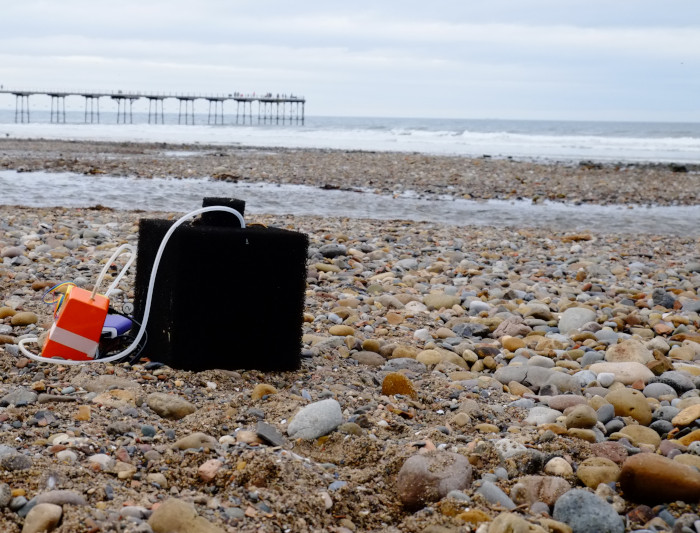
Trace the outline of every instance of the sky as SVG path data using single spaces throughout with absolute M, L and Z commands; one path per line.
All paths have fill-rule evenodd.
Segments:
M 282 92 L 306 97 L 306 116 L 340 116 L 659 121 L 700 122 L 700 2 L 696 0 L 449 0 L 303 0 L 295 2 L 272 0 L 4 0 L 0 25 L 0 83 L 6 89 L 72 90 L 112 90 L 209 94 Z M 11 95 L 0 95 L 0 108 L 14 109 L 15 101 Z

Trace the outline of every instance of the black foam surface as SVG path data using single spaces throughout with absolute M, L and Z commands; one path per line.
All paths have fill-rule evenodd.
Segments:
M 197 370 L 218 368 L 227 369 L 290 370 L 299 368 L 303 318 L 308 238 L 305 234 L 277 228 L 254 226 L 245 228 L 211 225 L 212 217 L 204 223 L 186 223 L 176 229 L 169 241 L 158 269 L 147 328 L 148 340 L 142 356 L 180 369 Z M 135 303 L 137 319 L 143 318 L 148 285 L 154 259 L 163 237 L 174 222 L 155 219 L 142 219 L 140 223 L 136 275 Z M 227 217 L 236 219 L 230 213 L 220 213 Z

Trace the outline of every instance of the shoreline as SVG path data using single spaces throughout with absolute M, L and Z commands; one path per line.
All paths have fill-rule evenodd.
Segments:
M 693 166 L 656 164 L 623 164 L 584 162 L 573 164 L 550 162 L 532 162 L 493 158 L 478 158 L 393 152 L 370 152 L 320 149 L 261 148 L 240 146 L 214 146 L 183 144 L 0 139 L 0 169 L 25 171 L 70 172 L 87 175 L 96 174 L 140 178 L 163 177 L 182 178 L 199 177 L 234 181 L 300 184 L 330 189 L 369 189 L 382 194 L 394 194 L 413 191 L 429 196 L 446 196 L 477 200 L 500 199 L 546 200 L 576 204 L 627 205 L 700 205 L 700 171 Z

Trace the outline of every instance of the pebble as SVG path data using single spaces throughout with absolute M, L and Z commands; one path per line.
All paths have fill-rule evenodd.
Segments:
M 345 325 L 334 325 L 329 328 L 329 334 L 335 336 L 340 336 L 344 337 L 347 336 L 351 336 L 355 334 L 355 330 L 353 327 Z
M 673 417 L 671 421 L 673 425 L 679 427 L 683 427 L 688 426 L 696 422 L 700 417 L 700 404 L 695 404 L 687 407 L 682 410 L 677 414 Z
M 42 503 L 37 505 L 29 512 L 24 521 L 22 533 L 36 533 L 49 532 L 57 527 L 62 517 L 63 511 L 60 505 L 48 503 Z
M 283 435 L 273 426 L 263 421 L 258 421 L 256 425 L 256 434 L 262 441 L 274 446 L 280 446 L 284 445 L 286 441 Z
M 616 463 L 609 459 L 601 457 L 592 457 L 585 460 L 579 465 L 576 473 L 579 480 L 585 485 L 590 488 L 595 489 L 602 483 L 615 483 L 620 475 L 620 468 Z
M 383 356 L 376 352 L 363 350 L 355 353 L 351 355 L 352 358 L 362 364 L 374 367 L 378 367 L 384 365 L 387 361 Z
M 542 502 L 549 506 L 554 505 L 558 498 L 567 492 L 572 488 L 569 482 L 560 477 L 546 476 L 523 476 L 518 481 L 511 489 L 510 494 L 513 500 L 519 505 L 526 503 L 530 505 L 538 502 Z
M 640 381 L 647 383 L 651 381 L 654 377 L 653 373 L 646 365 L 636 362 L 601 362 L 590 365 L 589 369 L 593 372 L 599 375 L 603 373 L 609 373 L 614 375 L 614 381 L 627 385 Z M 605 382 L 610 384 L 606 386 L 613 385 L 606 376 Z
M 605 361 L 618 363 L 625 362 L 635 362 L 645 365 L 655 360 L 651 351 L 644 346 L 641 342 L 635 339 L 627 339 L 611 346 L 606 350 L 605 357 Z
M 538 426 L 538 425 L 554 423 L 563 413 L 557 410 L 542 406 L 538 406 L 533 408 L 529 411 L 528 416 L 524 419 L 523 423 L 526 424 Z
M 198 475 L 201 480 L 206 483 L 213 481 L 221 468 L 223 464 L 221 461 L 215 459 L 211 459 L 204 462 L 198 469 Z
M 476 493 L 480 495 L 489 503 L 493 505 L 497 505 L 509 510 L 515 509 L 516 505 L 510 497 L 505 492 L 492 482 L 482 480 L 479 487 L 477 488 Z
M 326 399 L 308 405 L 301 409 L 294 417 L 288 425 L 287 433 L 291 439 L 299 439 L 312 440 L 327 434 L 343 423 L 343 417 L 340 405 L 337 400 L 331 399 Z
M 648 425 L 652 419 L 652 413 L 651 408 L 642 393 L 636 390 L 627 388 L 622 388 L 611 392 L 606 395 L 604 398 L 614 406 L 616 416 L 629 416 L 633 418 L 643 425 Z
M 193 504 L 174 498 L 170 498 L 159 505 L 153 512 L 148 520 L 148 524 L 154 533 L 223 533 L 224 530 L 213 524 L 206 519 L 198 514 Z
M 146 397 L 146 402 L 149 407 L 160 416 L 164 418 L 178 420 L 196 411 L 196 407 L 183 398 L 172 394 L 160 393 L 151 393 Z
M 12 498 L 12 491 L 10 487 L 7 483 L 0 483 L 0 509 L 8 506 Z
M 585 324 L 596 320 L 596 312 L 591 309 L 579 307 L 570 307 L 564 311 L 559 319 L 558 326 L 559 331 L 564 334 L 568 334 L 579 329 Z
M 573 469 L 571 465 L 566 460 L 561 457 L 554 457 L 547 462 L 544 469 L 545 473 L 555 476 L 565 477 L 569 477 L 573 475 Z
M 181 450 L 196 449 L 202 448 L 207 449 L 215 449 L 219 446 L 217 440 L 211 436 L 201 432 L 195 432 L 179 439 L 174 443 L 172 444 L 172 448 Z
M 18 387 L 11 392 L 6 394 L 0 398 L 0 407 L 5 407 L 9 405 L 22 406 L 32 404 L 37 401 L 37 394 L 22 387 Z
M 16 312 L 11 318 L 10 322 L 12 326 L 17 327 L 26 326 L 38 323 L 38 315 L 33 312 Z
M 652 505 L 676 501 L 697 502 L 700 497 L 700 472 L 696 469 L 656 454 L 638 454 L 628 458 L 624 463 L 619 478 L 619 483 L 625 497 L 637 502 Z
M 622 517 L 618 514 L 610 504 L 597 496 L 583 489 L 573 489 L 560 497 L 554 505 L 553 518 L 568 525 L 572 528 L 573 533 L 624 533 L 625 527 Z
M 565 423 L 567 428 L 591 428 L 595 426 L 598 421 L 597 413 L 591 406 L 583 404 L 575 406 L 567 413 Z
M 472 477 L 472 467 L 465 456 L 451 452 L 433 451 L 426 453 L 414 455 L 406 460 L 399 471 L 396 480 L 396 491 L 401 502 L 407 509 L 417 509 L 430 502 L 438 500 L 452 491 L 470 488 Z
M 268 384 L 257 384 L 253 389 L 251 393 L 251 400 L 256 401 L 261 400 L 263 397 L 275 394 L 279 391 L 273 386 Z
M 393 372 L 386 375 L 382 383 L 382 394 L 389 396 L 392 396 L 398 394 L 409 396 L 413 398 L 417 397 L 417 394 L 412 382 L 403 373 Z

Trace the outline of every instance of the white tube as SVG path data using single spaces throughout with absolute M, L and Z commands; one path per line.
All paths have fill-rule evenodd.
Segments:
M 91 295 L 91 299 L 94 299 L 98 289 L 111 265 L 124 251 L 128 251 L 130 255 L 129 259 L 116 278 L 105 293 L 108 298 L 112 291 L 113 292 L 122 278 L 126 273 L 135 259 L 136 251 L 132 245 L 124 244 L 117 248 L 117 249 L 112 255 L 103 268 L 95 284 Z
M 134 351 L 144 335 L 149 317 L 153 291 L 158 267 L 166 245 L 175 230 L 184 222 L 202 213 L 216 211 L 229 212 L 237 217 L 242 229 L 246 227 L 244 219 L 238 211 L 226 206 L 212 206 L 201 208 L 186 214 L 176 221 L 165 234 L 156 254 L 150 276 L 143 316 L 138 334 L 129 346 L 121 352 L 107 358 L 86 360 L 81 361 L 68 359 L 45 358 L 34 354 L 23 346 L 30 342 L 37 343 L 39 338 L 24 338 L 18 344 L 19 350 L 30 359 L 40 362 L 46 362 L 64 365 L 75 365 L 89 363 L 108 363 L 122 358 Z M 115 282 L 119 280 L 125 271 L 126 266 Z M 103 271 L 108 268 L 113 259 L 112 258 Z M 130 245 L 123 245 L 117 251 L 124 247 Z M 130 260 L 127 266 L 131 264 Z

